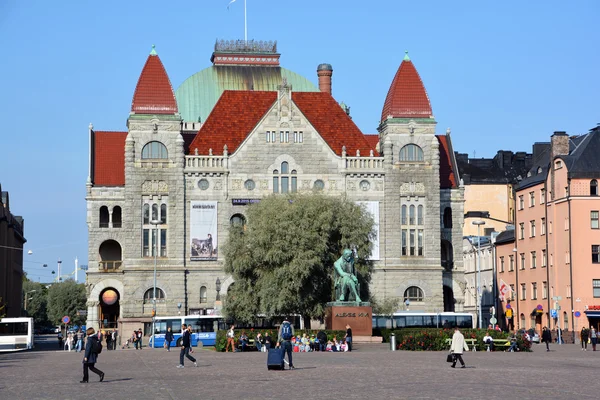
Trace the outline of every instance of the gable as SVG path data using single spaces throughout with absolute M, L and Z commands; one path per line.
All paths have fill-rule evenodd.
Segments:
M 443 135 L 436 135 L 440 145 L 439 148 L 440 165 L 439 169 L 440 177 L 440 187 L 443 189 L 451 188 L 455 188 L 458 186 L 457 183 L 456 174 L 452 166 L 453 165 L 451 157 L 450 145 L 448 137 Z
M 125 186 L 125 146 L 125 140 L 128 132 L 97 131 L 93 131 L 93 147 L 92 152 L 93 156 L 92 165 L 92 181 L 95 186 Z

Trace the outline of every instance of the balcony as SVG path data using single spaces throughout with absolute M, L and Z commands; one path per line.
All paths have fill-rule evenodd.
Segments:
M 116 261 L 100 261 L 98 264 L 98 268 L 100 272 L 117 272 L 117 270 L 122 266 L 122 262 L 123 261 L 120 260 Z

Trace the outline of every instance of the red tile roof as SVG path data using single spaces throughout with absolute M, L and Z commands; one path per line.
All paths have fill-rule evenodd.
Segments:
M 440 175 L 440 187 L 444 189 L 457 187 L 456 175 L 453 169 L 452 164 L 450 145 L 448 142 L 448 137 L 444 135 L 436 135 L 440 145 L 439 148 L 440 165 L 439 169 Z
M 174 114 L 178 112 L 177 104 L 171 83 L 162 63 L 157 55 L 149 55 L 139 79 L 133 97 L 131 111 L 137 114 Z
M 337 155 L 341 156 L 342 152 L 342 147 L 346 146 L 346 151 L 349 156 L 355 156 L 358 149 L 360 152 L 361 156 L 368 156 L 373 149 L 375 157 L 379 154 L 362 133 L 352 120 L 329 93 L 319 92 L 292 92 L 292 101 L 297 105 L 300 110 Z
M 216 154 L 222 154 L 224 145 L 227 145 L 229 154 L 233 153 L 258 123 L 274 103 L 277 97 L 277 92 L 271 91 L 241 91 L 225 90 L 221 96 L 189 147 L 189 154 L 195 154 L 195 149 L 198 148 L 198 154 L 208 155 L 210 148 Z
M 401 64 L 392 82 L 384 104 L 381 117 L 381 121 L 386 120 L 390 115 L 395 118 L 427 118 L 432 117 L 432 108 L 426 91 L 422 81 L 416 69 L 410 60 L 404 60 Z
M 366 134 L 364 135 L 372 149 L 375 151 L 377 146 L 379 143 L 379 135 L 377 134 Z
M 125 182 L 125 140 L 128 132 L 93 131 L 93 172 L 92 181 L 95 186 L 124 186 Z

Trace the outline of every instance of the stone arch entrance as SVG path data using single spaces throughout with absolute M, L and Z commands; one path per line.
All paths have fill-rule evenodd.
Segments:
M 102 328 L 107 329 L 112 329 L 117 328 L 117 323 L 121 314 L 121 305 L 126 299 L 123 283 L 116 279 L 111 278 L 103 280 L 91 288 L 88 300 L 88 312 L 87 327 L 93 327 L 97 330 Z
M 116 289 L 109 287 L 102 291 L 99 297 L 99 329 L 113 329 L 117 328 L 118 321 L 120 314 L 120 294 Z

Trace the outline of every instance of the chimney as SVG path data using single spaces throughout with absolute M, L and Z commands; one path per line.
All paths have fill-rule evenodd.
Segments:
M 317 71 L 320 91 L 328 93 L 331 95 L 332 91 L 331 86 L 331 79 L 333 70 L 330 64 L 323 63 L 318 66 Z
M 555 157 L 561 155 L 569 155 L 569 136 L 563 131 L 555 131 L 551 138 L 551 158 L 550 162 L 552 163 Z

